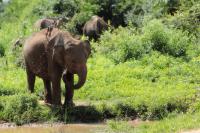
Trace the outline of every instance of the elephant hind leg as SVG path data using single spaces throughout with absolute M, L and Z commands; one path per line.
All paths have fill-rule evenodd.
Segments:
M 27 77 L 28 85 L 28 89 L 32 94 L 34 91 L 35 77 L 35 74 L 32 72 L 31 71 L 27 65 L 26 66 Z
M 50 103 L 51 104 L 52 103 L 51 90 L 51 84 L 50 80 L 43 79 L 44 86 L 45 92 L 44 91 L 45 99 L 45 103 Z

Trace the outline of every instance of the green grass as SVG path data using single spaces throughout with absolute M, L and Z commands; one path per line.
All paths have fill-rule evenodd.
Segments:
M 173 114 L 162 120 L 158 121 L 141 122 L 139 125 L 133 125 L 129 124 L 132 122 L 122 121 L 114 121 L 114 120 L 106 122 L 108 123 L 108 128 L 103 132 L 116 133 L 122 133 L 120 132 L 127 133 L 178 133 L 182 131 L 186 131 L 200 127 L 200 112 L 195 112 L 197 113 L 186 114 L 182 114 L 176 115 L 178 114 Z

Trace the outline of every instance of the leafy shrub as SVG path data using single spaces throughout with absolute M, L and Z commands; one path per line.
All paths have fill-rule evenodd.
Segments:
M 53 11 L 53 7 L 56 3 L 56 1 L 54 0 L 49 1 L 47 0 L 44 0 L 40 1 L 40 2 L 34 9 L 33 7 L 32 13 L 41 17 L 46 17 L 55 16 L 54 12 Z
M 161 52 L 162 53 L 166 53 L 175 57 L 185 56 L 186 54 L 187 49 L 190 44 L 190 40 L 187 33 L 180 30 L 175 29 L 170 29 L 165 26 L 160 21 L 156 20 L 152 20 L 145 26 L 143 27 L 144 37 L 146 40 L 151 42 L 152 43 L 152 47 L 153 49 Z
M 144 0 L 138 0 L 133 2 L 130 9 L 126 12 L 125 12 L 123 16 L 124 16 L 124 20 L 126 24 L 131 24 L 136 27 L 141 27 L 143 23 L 145 16 L 151 16 L 151 19 L 160 18 L 161 18 L 167 14 L 169 14 L 174 15 L 177 11 L 179 8 L 180 4 L 179 0 L 168 0 L 164 1 L 156 0 L 152 1 Z
M 122 26 L 126 26 L 126 24 L 124 20 L 124 15 L 127 11 L 131 9 L 131 7 L 134 3 L 136 1 L 132 2 L 127 0 L 111 0 L 113 1 L 107 0 L 97 0 L 96 3 L 96 4 L 100 5 L 101 8 L 100 9 L 98 13 L 99 16 L 103 16 L 105 19 L 106 20 L 111 20 L 111 24 L 115 26 L 116 27 L 120 25 Z
M 80 7 L 79 8 L 78 1 L 76 0 L 61 0 L 57 1 L 53 7 L 54 12 L 58 14 L 62 14 L 68 17 L 73 17 L 77 11 L 78 11 Z
M 4 2 L 3 4 L 1 0 L 0 2 L 0 13 L 5 12 L 4 11 L 5 5 Z M 1 15 L 2 14 L 0 14 L 0 15 Z
M 200 27 L 199 22 L 200 24 L 200 4 L 196 4 L 192 6 L 191 7 L 191 8 L 185 11 L 186 10 L 178 12 L 174 17 L 167 19 L 166 23 L 169 25 L 181 30 L 189 32 L 189 33 L 194 35 L 198 37 L 199 37 Z
M 1 43 L 0 46 L 0 57 L 5 55 L 5 49 Z
M 135 26 L 136 27 L 141 27 L 143 22 L 144 16 L 144 11 L 140 8 L 142 7 L 137 7 L 129 11 L 124 15 L 125 17 L 125 23 L 131 25 Z
M 137 59 L 141 57 L 144 54 L 149 52 L 151 48 L 151 46 L 148 42 L 144 43 L 142 39 L 138 36 L 133 33 L 135 32 L 127 29 L 129 28 L 123 28 L 119 27 L 121 28 L 115 30 L 113 33 L 109 32 L 110 31 L 103 33 L 105 34 L 101 36 L 101 40 L 99 46 L 97 45 L 99 44 L 94 44 L 97 50 L 98 51 L 104 54 L 112 59 L 117 63 L 124 62 L 130 59 Z
M 13 63 L 18 67 L 25 68 L 25 63 L 23 54 L 22 49 L 22 47 L 20 46 L 16 46 L 12 48 L 12 53 L 14 61 Z
M 15 94 L 16 93 L 14 88 L 12 89 L 4 88 L 3 85 L 0 84 L 0 96 L 11 95 Z
M 82 28 L 86 21 L 88 21 L 91 17 L 91 16 L 95 15 L 99 8 L 99 6 L 97 5 L 92 5 L 91 3 L 84 1 L 80 1 L 79 4 L 80 8 L 78 12 L 76 12 L 76 14 L 70 19 L 72 20 L 68 22 L 66 26 L 69 31 L 75 33 L 80 33 L 78 34 L 82 33 Z
M 172 15 L 174 15 L 179 8 L 180 8 L 180 3 L 181 5 L 180 0 L 168 0 L 167 3 L 167 12 Z
M 7 120 L 11 122 L 15 122 L 15 123 L 20 125 L 21 124 L 26 123 L 35 122 L 39 120 L 43 120 L 47 118 L 44 117 L 47 117 L 47 114 L 45 115 L 44 113 L 49 113 L 47 112 L 43 112 L 43 111 L 39 105 L 38 106 L 37 98 L 36 96 L 28 94 L 22 94 L 20 95 L 15 95 L 9 98 L 7 98 L 6 102 L 4 105 L 3 116 L 4 120 Z
M 94 44 L 95 49 L 101 53 L 105 54 L 108 57 L 112 59 L 117 63 L 122 62 L 124 62 L 130 59 L 137 59 L 141 57 L 143 55 L 150 52 L 151 50 L 155 50 L 160 52 L 164 54 L 168 54 L 175 57 L 186 56 L 187 56 L 187 50 L 189 50 L 189 46 L 193 47 L 189 37 L 187 33 L 180 30 L 175 29 L 171 29 L 167 27 L 159 21 L 157 20 L 153 20 L 149 22 L 141 29 L 143 34 L 135 32 L 134 29 L 123 28 L 119 28 L 115 30 L 111 33 L 110 31 L 106 32 L 102 35 L 100 40 L 100 44 Z

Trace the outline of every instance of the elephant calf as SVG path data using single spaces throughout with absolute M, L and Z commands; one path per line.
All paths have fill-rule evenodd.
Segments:
M 86 80 L 87 72 L 87 68 L 86 63 L 91 51 L 89 41 L 84 41 L 78 40 L 74 38 L 67 32 L 62 31 L 54 27 L 50 32 L 48 27 L 48 29 L 44 29 L 34 34 L 26 40 L 23 50 L 25 61 L 27 76 L 28 85 L 28 89 L 32 92 L 34 91 L 35 76 L 42 78 L 44 84 L 45 92 L 45 102 L 56 105 L 61 105 L 61 88 L 60 84 L 63 72 L 65 71 L 63 78 L 66 84 L 65 105 L 73 103 L 72 101 L 74 89 L 78 89 L 83 86 Z M 73 78 L 74 74 L 78 75 L 79 79 L 77 84 L 74 84 Z M 52 84 L 52 89 L 50 88 Z
M 85 24 L 83 28 L 83 33 L 84 35 L 89 37 L 90 41 L 93 37 L 94 40 L 97 40 L 100 36 L 100 35 L 103 31 L 108 29 L 108 24 L 100 17 L 96 16 L 92 16 L 92 18 L 87 22 Z
M 63 19 L 62 18 L 56 19 L 50 19 L 44 18 L 46 19 L 40 19 L 37 21 L 36 22 L 34 25 L 34 27 L 41 30 L 45 28 L 52 27 L 59 28 L 63 23 Z

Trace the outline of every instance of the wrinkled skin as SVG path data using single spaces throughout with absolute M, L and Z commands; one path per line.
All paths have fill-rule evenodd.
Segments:
M 61 25 L 63 25 L 63 19 L 62 18 L 58 19 L 50 19 L 44 18 L 46 19 L 40 19 L 37 21 L 36 22 L 34 25 L 34 26 L 36 29 L 40 29 L 41 30 L 49 27 L 60 28 Z
M 100 35 L 103 31 L 108 29 L 108 24 L 101 18 L 97 16 L 93 16 L 88 22 L 86 22 L 83 28 L 83 33 L 84 35 L 89 37 L 90 41 L 92 39 L 97 40 L 100 36 Z
M 35 76 L 41 77 L 44 83 L 45 93 L 45 102 L 56 105 L 61 105 L 61 88 L 60 84 L 62 76 L 66 86 L 65 102 L 64 105 L 72 104 L 74 89 L 78 89 L 82 87 L 86 80 L 87 72 L 87 68 L 86 63 L 91 51 L 89 41 L 83 41 L 75 39 L 67 32 L 60 31 L 59 29 L 53 28 L 52 31 L 48 31 L 48 29 L 41 30 L 41 31 L 34 34 L 26 40 L 23 50 L 25 61 L 27 76 L 28 84 L 28 88 L 32 93 L 34 90 Z M 75 84 L 73 79 L 74 73 L 78 75 L 79 79 L 77 84 Z M 63 76 L 64 70 L 65 72 Z

